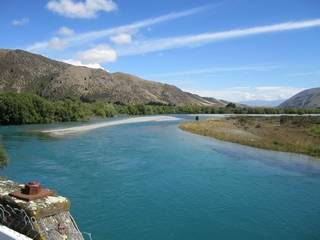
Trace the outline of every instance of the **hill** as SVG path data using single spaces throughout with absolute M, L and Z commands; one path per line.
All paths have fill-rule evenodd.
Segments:
M 284 108 L 320 108 L 320 88 L 311 88 L 313 89 L 308 89 L 301 92 L 295 95 L 279 105 L 279 107 Z
M 187 105 L 191 104 L 203 106 L 223 106 L 223 102 L 213 99 L 209 100 L 193 94 L 183 91 L 175 86 L 142 79 L 138 77 L 128 74 L 119 72 L 115 73 L 110 73 L 103 70 L 71 65 L 66 63 L 57 61 L 35 54 L 21 50 L 14 50 L 0 49 L 0 92 L 32 93 L 50 99 L 63 99 L 69 97 L 75 97 L 87 100 L 102 100 L 114 103 L 120 103 L 124 104 L 135 103 L 142 103 L 146 104 L 150 103 L 172 105 Z

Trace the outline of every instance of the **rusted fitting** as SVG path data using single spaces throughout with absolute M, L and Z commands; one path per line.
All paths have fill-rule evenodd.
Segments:
M 23 188 L 18 191 L 13 192 L 9 194 L 9 195 L 17 198 L 22 200 L 29 201 L 40 199 L 49 196 L 53 196 L 54 194 L 54 192 L 52 190 L 44 188 L 41 187 L 40 183 L 36 181 L 32 181 L 32 182 L 27 183 L 24 188 Z
M 41 186 L 39 182 L 35 181 L 34 181 L 27 183 L 23 189 L 22 188 L 22 193 L 28 195 L 34 195 L 39 194 L 41 190 Z

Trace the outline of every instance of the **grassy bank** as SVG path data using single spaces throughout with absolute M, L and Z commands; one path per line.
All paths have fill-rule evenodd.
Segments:
M 270 117 L 253 117 L 247 116 L 245 117 L 235 117 L 217 120 L 209 120 L 181 123 L 180 128 L 186 131 L 223 140 L 241 144 L 259 148 L 288 152 L 300 153 L 320 158 L 320 117 L 292 116 Z

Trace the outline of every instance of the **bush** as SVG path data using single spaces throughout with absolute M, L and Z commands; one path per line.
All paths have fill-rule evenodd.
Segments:
M 84 119 L 86 119 L 94 114 L 92 112 L 85 103 L 83 103 L 79 100 L 73 100 L 69 99 L 62 101 L 50 101 L 35 95 L 29 94 L 6 93 L 4 94 L 0 94 L 0 124 L 4 125 L 9 124 L 20 124 L 41 123 L 45 123 L 67 121 L 76 121 Z
M 21 94 L 8 93 L 0 95 L 0 124 L 24 124 L 42 122 L 49 122 L 54 120 L 53 115 L 54 111 L 52 106 L 50 102 L 38 96 L 29 94 Z
M 309 130 L 311 134 L 316 136 L 320 136 L 320 124 L 316 124 L 312 126 Z
M 2 168 L 6 166 L 8 162 L 8 157 L 6 152 L 2 145 L 0 145 L 0 168 Z

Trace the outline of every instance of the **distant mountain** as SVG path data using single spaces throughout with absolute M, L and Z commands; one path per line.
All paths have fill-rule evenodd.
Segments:
M 306 90 L 305 90 L 295 95 L 279 105 L 279 107 L 284 108 L 320 108 L 320 88 L 314 88 Z
M 241 101 L 240 103 L 250 106 L 257 107 L 275 107 L 282 103 L 284 101 L 282 100 L 251 100 L 249 101 Z
M 219 99 L 219 101 L 227 106 L 229 104 L 235 104 L 236 107 L 240 108 L 244 108 L 248 107 L 248 105 L 240 103 L 227 101 L 225 100 Z
M 228 101 L 220 100 L 216 99 L 212 97 L 201 97 L 204 99 L 210 102 L 213 102 L 218 104 L 219 105 L 224 106 L 228 104 L 229 103 Z
M 146 80 L 140 78 L 132 75 L 119 72 L 117 73 L 110 73 L 100 69 L 95 69 L 79 66 L 75 66 L 65 63 L 49 59 L 43 56 L 20 50 L 14 50 L 0 49 L 0 92 L 24 92 L 36 94 L 40 96 L 52 99 L 62 99 L 68 97 L 78 97 L 89 100 L 104 100 L 109 102 L 126 104 L 131 103 L 151 103 L 181 105 L 193 104 L 200 105 L 225 106 L 222 102 L 212 98 L 210 100 L 191 93 L 185 92 L 175 86 Z

